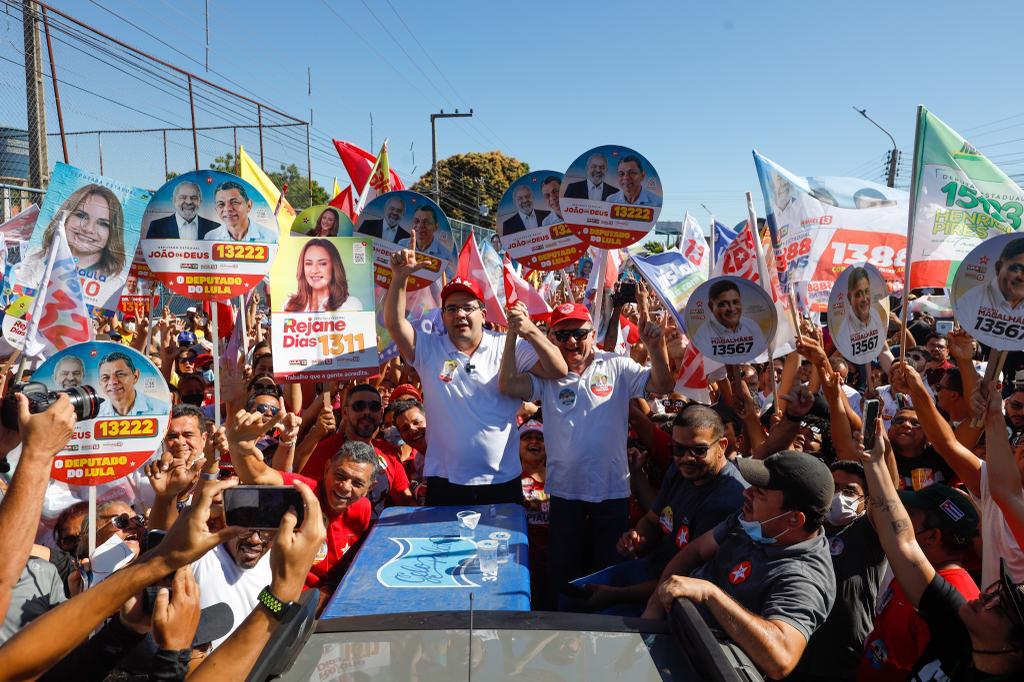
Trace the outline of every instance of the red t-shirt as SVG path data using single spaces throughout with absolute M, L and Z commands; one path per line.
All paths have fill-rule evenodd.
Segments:
M 882 603 L 881 612 L 876 616 L 873 629 L 866 639 L 864 653 L 858 671 L 857 679 L 871 682 L 902 681 L 907 679 L 915 663 L 923 652 L 931 637 L 928 626 L 911 604 L 895 579 L 879 599 Z M 953 586 L 969 601 L 979 597 L 979 588 L 964 568 L 955 568 L 938 569 L 937 573 Z
M 401 452 L 399 448 L 382 439 L 371 439 L 371 443 L 381 461 L 382 467 L 388 479 L 388 491 L 393 500 L 396 494 L 410 487 L 409 481 L 400 457 Z M 300 473 L 304 476 L 317 479 L 321 478 L 324 474 L 326 465 L 348 439 L 343 431 L 339 431 L 320 441 L 313 451 Z
M 327 535 L 324 545 L 318 553 L 306 579 L 306 588 L 318 588 L 324 585 L 334 587 L 345 571 L 352 558 L 349 552 L 365 535 L 370 525 L 371 515 L 371 506 L 368 499 L 364 497 L 348 507 L 341 514 L 332 514 L 325 505 L 323 509 L 327 522 Z M 280 472 L 285 485 L 291 485 L 293 481 L 299 480 L 307 484 L 322 501 L 322 479 L 315 480 L 299 474 Z

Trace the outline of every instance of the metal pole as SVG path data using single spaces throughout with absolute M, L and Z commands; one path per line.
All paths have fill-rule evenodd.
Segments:
M 432 171 L 434 183 L 434 199 L 440 207 L 440 191 L 437 164 L 436 126 L 436 114 L 430 114 L 432 145 Z M 371 139 L 372 137 L 372 125 L 371 127 Z
M 162 131 L 163 145 L 164 164 L 165 174 L 165 181 L 169 173 L 168 159 L 167 138 L 167 130 Z
M 27 129 L 29 165 L 29 183 L 36 188 L 44 188 L 48 182 L 47 173 L 48 168 L 44 94 L 40 40 L 36 13 L 33 0 L 23 0 L 22 5 L 23 16 L 24 64 L 26 92 Z
M 103 153 L 101 133 L 97 133 L 97 137 L 99 158 L 99 171 L 102 176 L 104 174 Z
M 195 170 L 199 170 L 199 156 L 197 135 L 195 110 L 192 75 L 188 73 L 188 83 L 189 99 L 191 115 L 192 134 L 193 138 Z
M 45 8 L 42 8 L 42 16 L 44 29 L 46 40 L 51 73 L 52 88 L 53 88 L 61 141 L 64 163 L 69 163 L 68 149 L 62 113 L 62 109 L 52 45 L 50 29 L 48 19 Z
M 262 120 L 262 105 L 257 105 L 259 135 L 260 155 L 261 168 L 265 168 L 264 155 L 263 133 Z
M 307 124 L 306 129 L 307 162 L 307 183 L 310 205 L 314 204 L 313 203 L 312 177 L 311 170 L 311 158 L 310 135 L 309 127 Z
M 235 160 L 235 174 L 238 175 L 240 170 L 240 159 L 238 143 L 237 136 L 237 127 L 233 129 L 233 151 L 232 153 Z
M 899 152 L 895 139 L 889 132 L 875 121 L 866 113 L 866 109 L 858 109 L 854 107 L 852 108 L 860 114 L 888 136 L 892 143 L 892 148 L 887 175 L 887 187 L 895 187 L 895 181 Z
M 205 39 L 205 57 L 204 66 L 206 71 L 209 71 L 209 18 L 208 16 L 209 4 L 208 0 L 204 0 L 204 17 Z

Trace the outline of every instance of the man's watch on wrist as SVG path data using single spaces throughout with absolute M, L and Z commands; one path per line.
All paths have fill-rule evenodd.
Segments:
M 257 598 L 259 604 L 263 606 L 273 616 L 275 620 L 282 621 L 288 620 L 301 609 L 301 605 L 296 602 L 284 602 L 277 598 L 270 589 L 269 585 L 262 589 Z

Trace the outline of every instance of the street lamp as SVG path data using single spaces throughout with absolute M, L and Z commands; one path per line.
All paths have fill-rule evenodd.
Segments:
M 891 133 L 880 125 L 867 114 L 866 109 L 859 109 L 854 106 L 853 109 L 860 114 L 888 136 L 892 143 L 892 151 L 890 155 L 886 183 L 888 187 L 895 187 L 895 183 L 896 173 L 899 156 L 899 151 L 895 140 Z

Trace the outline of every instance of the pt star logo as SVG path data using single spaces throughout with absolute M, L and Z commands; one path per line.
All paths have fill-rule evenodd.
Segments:
M 734 585 L 742 584 L 744 582 L 749 578 L 752 568 L 750 561 L 742 561 L 731 569 L 728 578 L 729 582 Z
M 341 555 L 345 555 L 350 548 L 351 546 L 351 541 L 347 542 L 346 541 L 346 545 L 340 549 Z

